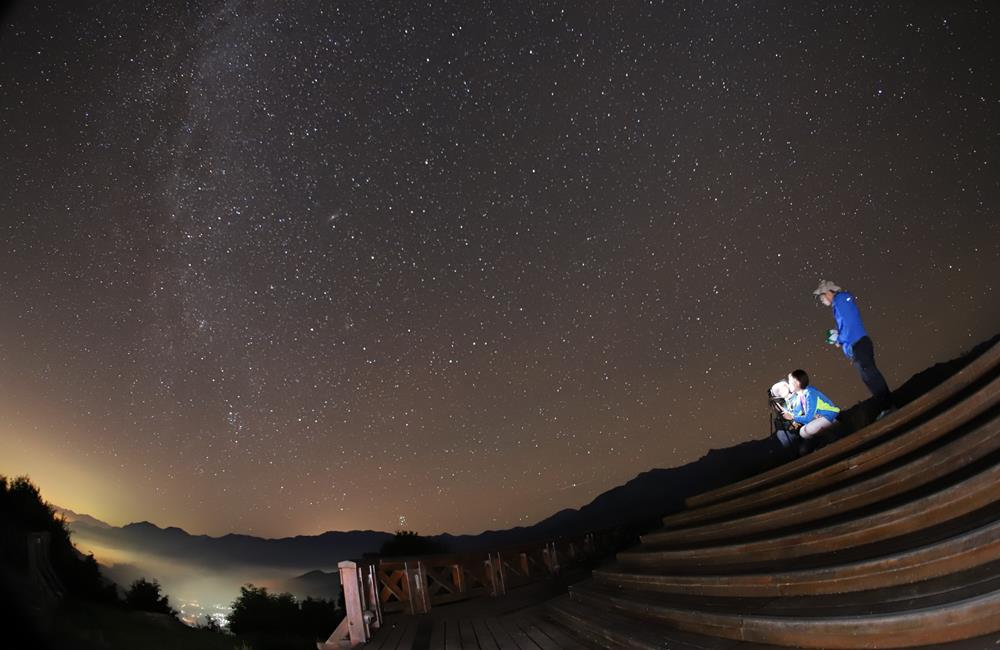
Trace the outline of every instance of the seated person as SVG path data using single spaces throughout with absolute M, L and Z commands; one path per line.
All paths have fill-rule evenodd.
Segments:
M 797 402 L 793 408 L 782 414 L 783 419 L 801 424 L 798 434 L 806 440 L 833 424 L 840 412 L 828 397 L 816 388 L 810 385 L 808 374 L 804 370 L 798 369 L 788 375 L 788 384 L 798 398 Z

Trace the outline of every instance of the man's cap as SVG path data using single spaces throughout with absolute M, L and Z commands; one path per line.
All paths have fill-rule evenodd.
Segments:
M 837 292 L 842 291 L 841 287 L 840 287 L 833 282 L 828 280 L 821 280 L 817 288 L 813 293 L 815 295 L 819 295 L 825 293 L 829 291 Z

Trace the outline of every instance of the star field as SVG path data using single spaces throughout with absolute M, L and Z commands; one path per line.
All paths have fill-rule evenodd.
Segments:
M 681 464 L 719 447 L 768 434 L 763 390 L 794 367 L 805 367 L 827 394 L 846 406 L 866 396 L 853 368 L 823 340 L 833 317 L 809 295 L 821 276 L 855 292 L 890 386 L 996 333 L 1000 320 L 994 285 L 1000 274 L 1000 59 L 994 44 L 1000 13 L 992 3 L 750 2 L 216 2 L 193 0 L 144 7 L 118 2 L 56 8 L 19 3 L 6 15 L 0 39 L 0 131 L 3 135 L 0 200 L 0 474 L 29 473 L 54 503 L 116 523 L 145 519 L 202 533 L 246 532 L 275 536 L 364 528 L 463 533 L 532 523 L 564 507 L 576 507 L 644 470 Z

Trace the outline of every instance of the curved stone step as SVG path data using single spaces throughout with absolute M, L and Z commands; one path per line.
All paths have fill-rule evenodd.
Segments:
M 791 596 L 771 595 L 741 596 L 733 595 L 707 596 L 628 588 L 591 580 L 571 585 L 570 592 L 574 595 L 583 593 L 598 597 L 620 597 L 681 609 L 744 615 L 767 615 L 791 617 L 830 616 L 882 614 L 919 609 L 974 597 L 1000 590 L 1000 562 L 992 563 L 911 583 L 847 593 L 829 594 L 808 594 Z
M 651 619 L 639 617 L 604 606 L 593 606 L 561 597 L 552 601 L 545 607 L 544 614 L 554 622 L 572 631 L 594 645 L 609 649 L 635 648 L 645 650 L 773 650 L 790 647 L 770 644 L 760 644 L 703 635 L 680 631 Z M 981 650 L 1000 646 L 1000 632 L 933 645 L 934 650 Z
M 962 516 L 988 506 L 1000 499 L 997 483 L 1000 479 L 1000 464 L 994 465 L 944 489 L 916 500 L 847 521 L 821 526 L 800 533 L 785 533 L 753 541 L 685 549 L 660 549 L 645 545 L 619 553 L 616 560 L 624 566 L 668 570 L 673 566 L 695 563 L 703 566 L 754 561 L 785 560 L 870 544 L 915 532 Z
M 929 454 L 885 472 L 796 503 L 724 521 L 678 530 L 662 530 L 642 536 L 642 543 L 689 545 L 707 541 L 731 538 L 738 535 L 749 535 L 835 516 L 889 499 L 941 479 L 1000 449 L 1000 416 L 994 418 Z
M 912 583 L 978 567 L 1000 560 L 1000 520 L 942 541 L 887 555 L 864 560 L 795 571 L 786 570 L 767 573 L 689 575 L 654 574 L 614 567 L 594 569 L 593 577 L 596 582 L 619 587 L 684 594 L 716 596 L 790 596 L 852 592 Z
M 590 587 L 575 587 L 571 595 L 574 600 L 596 607 L 613 607 L 632 615 L 653 619 L 679 630 L 727 639 L 805 648 L 871 648 L 908 647 L 950 642 L 1000 632 L 1000 589 L 913 609 L 883 612 L 876 606 L 871 607 L 872 613 L 857 613 L 826 616 L 776 615 L 678 607 L 648 594 Z

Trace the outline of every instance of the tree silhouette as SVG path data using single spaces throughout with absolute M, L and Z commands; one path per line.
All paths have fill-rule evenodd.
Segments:
M 133 582 L 125 596 L 125 604 L 132 609 L 143 611 L 168 614 L 175 617 L 177 612 L 170 607 L 168 597 L 161 594 L 161 587 L 157 581 L 148 581 L 143 577 Z
M 332 601 L 320 599 L 307 598 L 300 603 L 301 629 L 313 639 L 319 639 L 326 640 L 337 626 L 344 615 L 344 610 L 336 605 Z
M 386 557 L 393 557 L 423 555 L 447 553 L 448 549 L 445 545 L 426 537 L 421 536 L 414 531 L 401 530 L 396 532 L 394 537 L 386 541 L 380 549 L 379 555 Z
M 343 617 L 343 610 L 339 610 L 332 601 L 307 598 L 299 604 L 289 593 L 271 594 L 264 588 L 250 584 L 241 587 L 241 593 L 234 603 L 229 618 L 229 630 L 242 639 L 249 641 L 255 650 L 278 650 L 315 647 L 315 641 L 327 639 Z
M 0 556 L 20 569 L 27 568 L 27 555 L 26 534 L 46 531 L 50 536 L 50 558 L 52 567 L 71 595 L 104 602 L 118 602 L 118 597 L 114 585 L 100 574 L 97 562 L 92 555 L 82 556 L 73 546 L 65 520 L 56 514 L 51 506 L 42 499 L 39 489 L 25 475 L 11 480 L 0 475 L 0 529 L 5 532 L 0 537 Z

